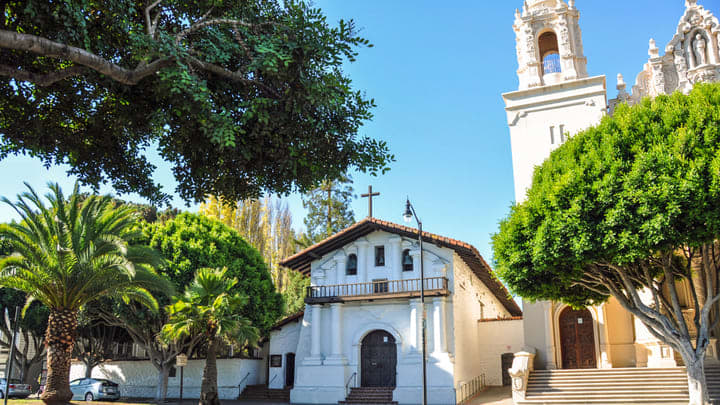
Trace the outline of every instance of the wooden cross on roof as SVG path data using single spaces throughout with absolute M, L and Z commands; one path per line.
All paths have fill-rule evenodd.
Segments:
M 368 193 L 366 194 L 362 194 L 361 197 L 364 198 L 368 198 L 369 209 L 369 213 L 368 217 L 373 217 L 373 197 L 379 196 L 381 194 L 378 192 L 373 193 L 373 189 L 371 185 L 368 188 Z

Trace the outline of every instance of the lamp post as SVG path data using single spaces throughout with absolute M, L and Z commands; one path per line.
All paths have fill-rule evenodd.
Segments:
M 426 352 L 426 330 L 427 318 L 425 306 L 425 284 L 423 257 L 423 237 L 422 222 L 418 217 L 408 197 L 406 204 L 406 209 L 404 215 L 404 219 L 406 223 L 410 223 L 414 218 L 418 224 L 419 234 L 420 265 L 421 293 L 422 319 L 422 405 L 427 405 L 427 375 Z
M 14 324 L 12 340 L 12 344 L 10 352 L 9 359 L 6 365 L 6 385 L 4 388 L 4 405 L 7 405 L 8 401 L 10 386 L 10 381 L 12 377 L 15 353 L 16 349 L 16 343 L 20 318 L 20 314 L 21 310 L 20 307 L 16 307 L 14 317 Z M 6 313 L 7 315 L 7 308 Z
M 188 362 L 188 356 L 184 354 L 180 354 L 176 356 L 176 366 L 180 367 L 180 384 L 179 399 L 179 403 L 182 405 L 183 403 L 184 368 Z

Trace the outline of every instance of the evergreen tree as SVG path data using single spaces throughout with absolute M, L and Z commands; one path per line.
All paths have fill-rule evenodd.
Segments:
M 350 226 L 355 223 L 354 213 L 351 207 L 352 201 L 355 197 L 351 177 L 345 176 L 337 180 L 326 180 L 318 187 L 303 197 L 303 207 L 309 211 L 304 221 L 308 233 L 298 238 L 298 242 L 305 247 L 321 241 Z
M 295 313 L 304 307 L 304 288 L 307 284 L 305 277 L 297 275 L 282 268 L 279 262 L 295 252 L 295 232 L 292 227 L 292 215 L 287 204 L 279 199 L 275 200 L 268 197 L 261 200 L 246 200 L 228 204 L 214 196 L 210 196 L 206 202 L 202 204 L 199 210 L 200 214 L 221 222 L 237 231 L 246 241 L 260 252 L 268 265 L 277 290 L 283 294 L 286 306 L 285 310 L 287 314 Z

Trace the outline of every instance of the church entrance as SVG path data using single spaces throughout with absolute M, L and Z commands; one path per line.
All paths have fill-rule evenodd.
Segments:
M 395 338 L 390 334 L 382 330 L 378 330 L 369 334 L 363 339 L 361 349 L 361 387 L 396 387 L 397 348 Z
M 559 321 L 560 337 L 562 356 L 563 369 L 584 369 L 597 367 L 595 344 L 595 339 L 592 315 L 588 309 L 576 310 L 568 307 L 560 314 Z

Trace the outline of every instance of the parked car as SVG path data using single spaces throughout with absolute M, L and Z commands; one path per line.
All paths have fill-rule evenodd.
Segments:
M 73 394 L 73 400 L 84 400 L 88 402 L 93 401 L 114 401 L 120 399 L 120 392 L 118 384 L 108 380 L 102 379 L 82 378 L 84 379 L 77 379 L 70 382 L 70 388 Z
M 0 378 L 0 399 L 4 399 L 6 390 L 9 392 L 8 398 L 17 398 L 24 399 L 28 397 L 32 394 L 32 390 L 31 386 L 27 384 L 23 384 L 19 379 L 10 379 L 8 387 L 7 380 L 3 378 Z

